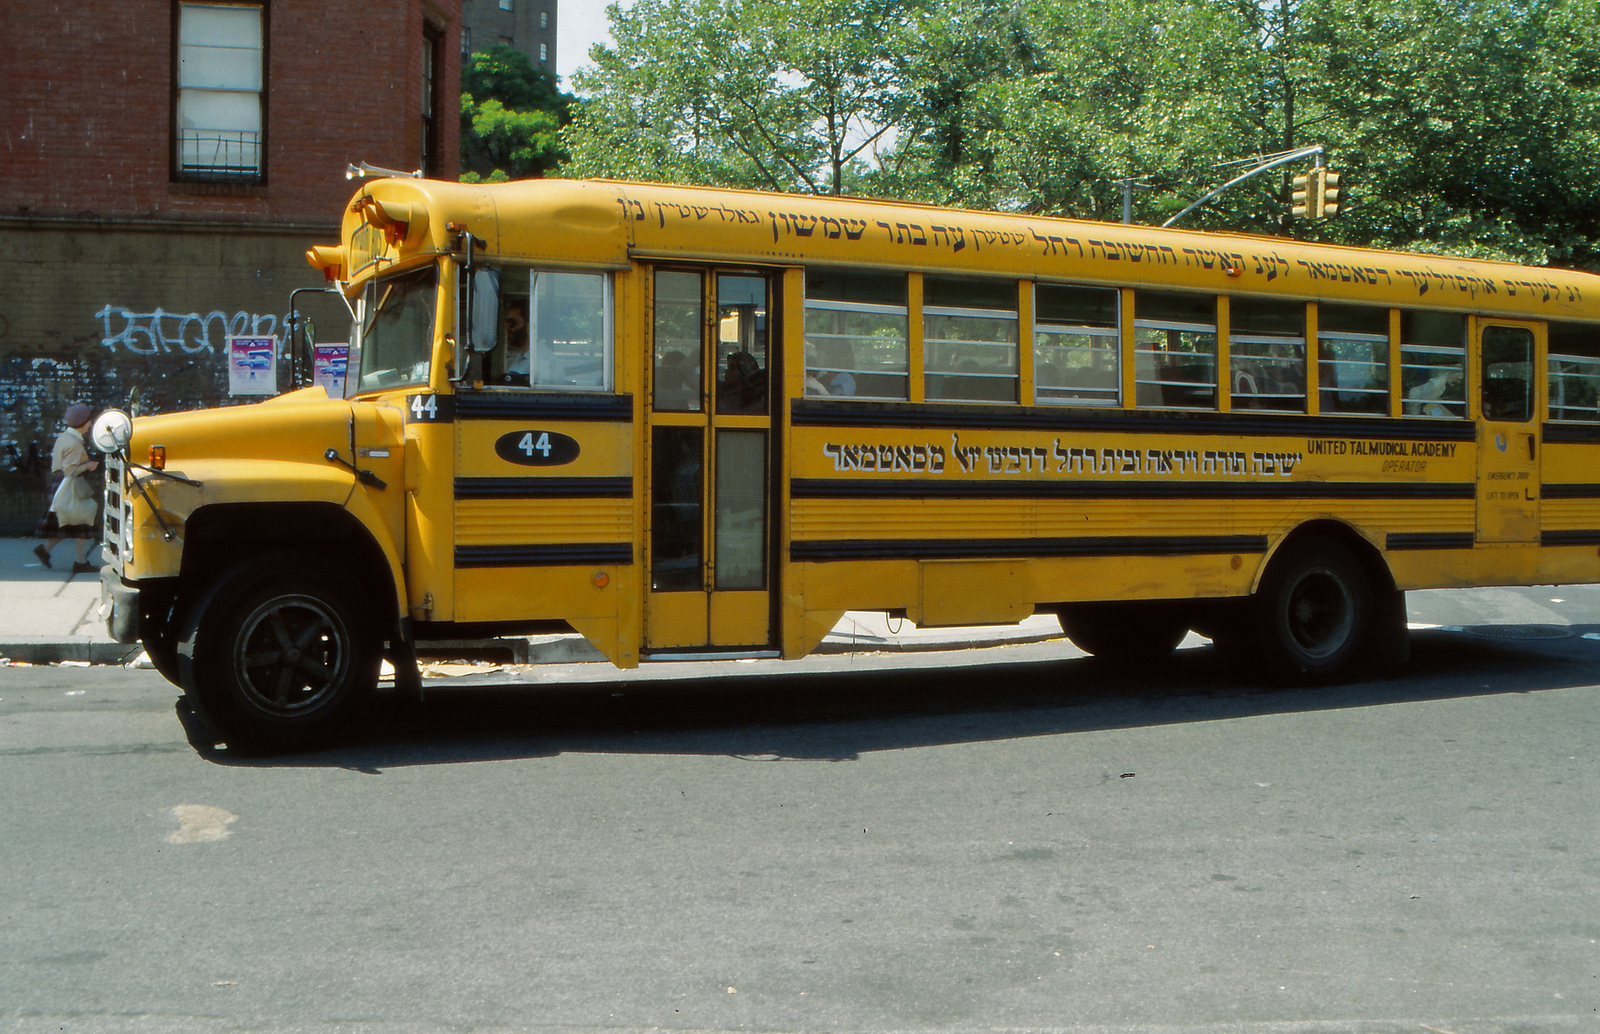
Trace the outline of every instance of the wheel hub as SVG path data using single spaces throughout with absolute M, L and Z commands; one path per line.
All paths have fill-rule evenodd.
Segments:
M 266 713 L 287 719 L 316 709 L 332 697 L 347 675 L 351 659 L 351 645 L 348 632 L 324 602 L 308 596 L 292 595 L 267 599 L 250 612 L 242 623 L 233 660 L 239 683 L 251 704 Z

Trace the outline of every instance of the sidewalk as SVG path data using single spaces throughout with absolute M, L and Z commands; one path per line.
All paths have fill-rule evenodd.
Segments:
M 122 664 L 140 655 L 139 647 L 116 643 L 109 638 L 99 611 L 100 589 L 96 574 L 70 575 L 73 553 L 71 542 L 58 543 L 52 557 L 54 569 L 45 569 L 33 554 L 34 539 L 0 538 L 0 658 L 40 664 L 66 661 L 105 664 Z M 877 612 L 848 612 L 815 652 L 823 653 L 930 651 L 964 649 L 1044 641 L 1062 637 L 1059 624 L 1053 615 L 1033 616 L 1019 625 L 921 629 L 907 621 L 891 620 Z M 604 659 L 578 635 L 570 634 L 498 641 L 495 645 L 511 645 L 516 663 L 574 663 Z M 94 563 L 100 560 L 98 548 L 89 555 Z
M 44 568 L 33 553 L 37 539 L 0 538 L 0 657 L 40 664 L 67 661 L 117 665 L 138 656 L 140 648 L 111 641 L 99 613 L 100 585 L 97 574 L 71 574 L 75 545 L 68 540 L 57 544 L 52 555 L 53 570 Z M 91 562 L 99 563 L 99 547 L 89 552 Z

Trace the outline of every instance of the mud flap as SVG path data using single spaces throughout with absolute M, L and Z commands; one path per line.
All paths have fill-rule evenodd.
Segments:
M 1374 606 L 1372 667 L 1379 671 L 1403 666 L 1409 659 L 1411 651 L 1405 593 L 1401 590 L 1374 592 Z

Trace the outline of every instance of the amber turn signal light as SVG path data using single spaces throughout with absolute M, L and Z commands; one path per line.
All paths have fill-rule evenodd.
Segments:
M 148 459 L 148 464 L 152 469 L 159 470 L 164 470 L 166 465 L 166 451 L 165 446 L 159 445 L 151 445 L 149 448 Z

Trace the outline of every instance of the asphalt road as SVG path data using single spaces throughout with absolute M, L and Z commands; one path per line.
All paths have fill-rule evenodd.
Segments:
M 1448 627 L 1417 630 L 1412 663 L 1399 676 L 1343 687 L 1283 690 L 1246 685 L 1202 646 L 1146 673 L 1111 672 L 1057 644 L 971 654 L 656 668 L 625 678 L 603 665 L 537 672 L 532 686 L 453 680 L 417 712 L 383 704 L 360 742 L 311 756 L 259 760 L 215 749 L 154 672 L 79 668 L 0 668 L 0 1032 L 716 1031 L 1431 1032 L 1506 1034 L 1600 1030 L 1600 639 L 1600 587 L 1412 594 L 1412 620 Z

